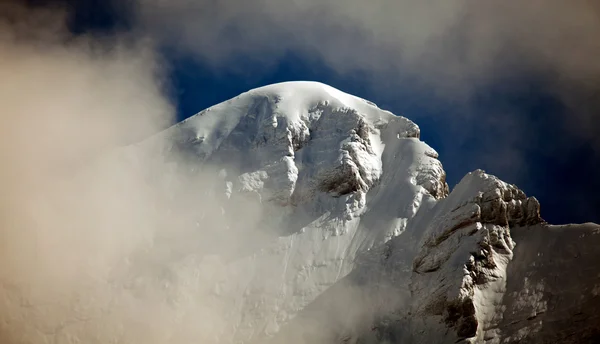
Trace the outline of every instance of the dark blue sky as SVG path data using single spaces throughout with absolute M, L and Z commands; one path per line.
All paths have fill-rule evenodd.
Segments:
M 205 108 L 233 97 L 249 89 L 277 82 L 293 80 L 312 80 L 319 81 L 377 103 L 380 107 L 412 119 L 421 127 L 422 139 L 438 151 L 448 175 L 448 181 L 451 187 L 467 172 L 480 168 L 498 176 L 509 183 L 515 183 L 529 195 L 537 197 L 542 205 L 542 216 L 551 223 L 585 222 L 589 221 L 600 222 L 600 200 L 599 155 L 590 142 L 569 127 L 569 118 L 574 115 L 546 86 L 542 78 L 525 75 L 518 79 L 500 81 L 477 90 L 468 101 L 457 102 L 437 97 L 429 89 L 388 81 L 395 87 L 391 92 L 387 84 L 384 90 L 369 80 L 368 75 L 335 73 L 320 61 L 290 52 L 267 67 L 254 65 L 241 58 L 237 61 L 238 71 L 219 69 L 187 57 L 165 51 L 165 57 L 170 69 L 169 78 L 171 94 L 177 106 L 179 120 L 183 119 Z M 119 11 L 109 8 L 103 0 L 64 0 L 72 10 L 71 29 L 75 32 L 107 32 L 128 27 L 126 6 L 120 6 Z M 32 3 L 48 3 L 49 1 L 37 0 Z

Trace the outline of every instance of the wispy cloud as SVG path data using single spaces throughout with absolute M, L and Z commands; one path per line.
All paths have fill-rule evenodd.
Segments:
M 600 67 L 596 58 L 600 53 L 600 22 L 598 18 L 600 7 L 595 2 L 582 0 L 566 1 L 523 1 L 483 2 L 460 0 L 422 2 L 377 0 L 369 2 L 360 0 L 290 1 L 263 0 L 237 1 L 178 0 L 172 1 L 138 0 L 137 22 L 158 36 L 170 38 L 169 43 L 216 64 L 226 64 L 232 56 L 247 55 L 267 60 L 290 49 L 319 54 L 331 67 L 341 71 L 352 68 L 380 71 L 397 70 L 438 86 L 455 87 L 457 82 L 465 86 L 503 76 L 507 73 L 533 70 L 552 73 L 556 77 L 589 80 L 600 75 Z

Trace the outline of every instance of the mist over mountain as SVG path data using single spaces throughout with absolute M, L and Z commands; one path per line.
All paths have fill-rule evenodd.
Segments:
M 375 1 L 374 5 L 333 0 L 297 2 L 273 1 L 115 1 L 30 0 L 0 3 L 0 159 L 0 342 L 5 343 L 455 343 L 594 343 L 599 341 L 599 225 L 592 223 L 553 225 L 546 222 L 597 221 L 598 187 L 597 97 L 599 24 L 596 3 L 550 1 L 539 7 L 514 1 L 468 6 L 461 1 L 422 3 Z
M 317 82 L 288 82 L 255 89 L 207 109 L 139 143 L 109 151 L 78 166 L 67 179 L 62 173 L 23 175 L 10 192 L 18 212 L 5 219 L 3 233 L 7 242 L 2 278 L 2 335 L 6 343 L 74 342 L 153 343 L 431 343 L 519 343 L 592 343 L 600 336 L 598 267 L 600 226 L 593 224 L 552 226 L 540 218 L 540 203 L 516 187 L 478 169 L 468 174 L 450 191 L 437 152 L 420 139 L 421 129 L 410 120 L 377 107 L 374 103 Z M 31 190 L 31 180 L 43 188 Z M 17 200 L 26 190 L 31 196 Z M 22 168 L 32 164 L 25 159 Z

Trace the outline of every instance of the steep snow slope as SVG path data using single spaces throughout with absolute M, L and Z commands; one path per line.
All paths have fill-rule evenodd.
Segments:
M 520 252 L 518 237 L 542 255 L 551 255 L 549 249 L 538 246 L 537 240 L 556 240 L 545 237 L 568 231 L 549 229 L 539 216 L 539 205 L 535 198 L 527 198 L 522 191 L 478 170 L 466 176 L 450 195 L 436 151 L 419 139 L 419 127 L 408 119 L 386 112 L 369 102 L 316 82 L 291 82 L 259 88 L 212 107 L 172 127 L 142 145 L 165 139 L 170 143 L 162 153 L 185 157 L 182 161 L 174 158 L 174 169 L 187 170 L 191 177 L 210 167 L 218 171 L 212 180 L 217 208 L 204 212 L 199 221 L 201 228 L 206 213 L 226 218 L 230 226 L 216 231 L 223 242 L 241 240 L 234 245 L 213 244 L 219 250 L 197 252 L 169 267 L 183 276 L 197 270 L 210 271 L 207 290 L 199 290 L 196 298 L 212 300 L 202 306 L 222 321 L 209 327 L 218 342 L 260 342 L 271 336 L 275 342 L 388 342 L 419 343 L 467 341 L 497 343 L 518 341 L 549 329 L 542 321 L 567 321 L 561 314 L 567 301 L 558 301 L 560 284 L 540 261 L 534 265 L 530 252 Z M 592 262 L 600 257 L 600 251 L 589 247 L 596 226 L 576 229 L 583 237 L 567 234 L 576 250 L 586 250 L 585 267 L 575 270 L 569 298 L 576 293 L 578 280 L 585 284 L 581 305 L 599 304 L 595 279 L 600 271 Z M 556 269 L 578 264 L 577 256 L 569 258 L 555 245 L 562 262 Z M 239 209 L 257 203 L 256 217 L 238 216 Z M 584 321 L 591 336 L 597 331 L 592 314 Z M 556 303 L 553 315 L 548 307 Z

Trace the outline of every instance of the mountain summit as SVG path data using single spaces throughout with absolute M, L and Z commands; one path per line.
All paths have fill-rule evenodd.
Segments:
M 420 140 L 420 128 L 408 119 L 378 108 L 375 104 L 317 82 L 290 82 L 261 87 L 209 108 L 137 146 L 149 146 L 160 139 L 168 143 L 160 149 L 165 156 L 185 157 L 173 160 L 173 167 L 193 176 L 212 168 L 210 191 L 216 208 L 198 210 L 197 226 L 226 242 L 235 237 L 245 239 L 232 249 L 209 251 L 211 259 L 196 259 L 194 268 L 218 270 L 204 295 L 199 291 L 195 297 L 211 300 L 207 311 L 225 320 L 211 326 L 215 341 L 227 343 L 273 342 L 282 343 L 521 343 L 580 343 L 600 340 L 600 230 L 596 224 L 551 226 L 540 217 L 538 200 L 480 170 L 468 173 L 450 193 L 437 152 Z M 223 217 L 227 226 L 212 229 L 204 216 Z M 252 222 L 240 214 L 239 210 L 252 208 Z M 175 182 L 166 189 L 190 188 Z

